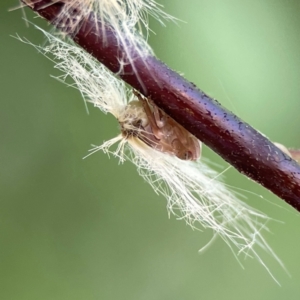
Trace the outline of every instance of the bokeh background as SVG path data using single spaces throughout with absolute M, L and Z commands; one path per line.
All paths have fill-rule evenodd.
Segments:
M 26 27 L 21 10 L 8 12 L 9 8 L 17 5 L 17 1 L 0 0 L 0 84 L 1 88 L 0 111 L 0 300 L 121 299 L 139 300 L 250 299 L 300 299 L 300 219 L 298 213 L 272 194 L 232 169 L 226 173 L 226 183 L 243 190 L 247 202 L 278 221 L 269 223 L 271 232 L 265 237 L 290 272 L 291 278 L 268 256 L 262 256 L 282 286 L 277 285 L 257 261 L 240 257 L 246 269 L 242 269 L 226 245 L 218 239 L 203 255 L 197 251 L 211 239 L 212 231 L 194 232 L 182 222 L 174 218 L 168 219 L 165 199 L 156 195 L 137 173 L 131 164 L 118 165 L 118 161 L 100 152 L 83 160 L 91 144 L 100 144 L 118 133 L 118 123 L 92 107 L 87 115 L 80 93 L 49 77 L 58 74 L 53 65 L 33 48 L 18 41 L 10 36 L 18 34 L 37 44 L 43 43 L 43 37 L 32 26 Z M 296 0 L 243 0 L 163 0 L 166 11 L 180 19 L 177 24 L 170 23 L 164 28 L 151 21 L 155 34 L 151 34 L 150 41 L 157 56 L 271 139 L 291 147 L 300 147 L 300 2 Z M 205 147 L 204 155 L 225 168 L 227 164 Z M 26 10 L 27 18 L 45 28 L 45 22 Z

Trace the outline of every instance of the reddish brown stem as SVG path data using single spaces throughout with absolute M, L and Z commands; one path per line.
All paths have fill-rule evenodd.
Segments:
M 126 53 L 111 29 L 105 27 L 105 42 L 103 38 L 103 27 L 99 23 L 97 27 L 92 15 L 89 19 L 83 20 L 80 28 L 77 33 L 72 36 L 73 40 L 96 58 L 113 72 L 118 73 L 121 78 L 144 95 L 151 98 L 155 104 L 242 173 L 261 184 L 300 211 L 300 166 L 271 142 L 246 123 L 224 108 L 216 101 L 201 91 L 197 87 L 169 68 L 155 57 L 151 56 L 141 58 L 136 48 L 128 42 L 127 46 L 130 51 L 131 57 L 135 57 L 134 64 L 130 63 Z M 54 21 L 64 5 L 64 0 L 51 4 L 53 0 L 21 0 L 35 11 L 60 29 L 60 24 Z M 122 69 L 120 65 L 120 61 L 125 62 Z

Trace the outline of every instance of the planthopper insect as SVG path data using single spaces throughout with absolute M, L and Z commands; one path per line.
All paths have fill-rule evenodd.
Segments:
M 190 160 L 195 161 L 200 158 L 201 148 L 201 142 L 178 123 L 157 107 L 151 99 L 143 98 L 138 92 L 134 91 L 134 94 L 137 98 L 137 100 L 131 101 L 126 107 L 124 111 L 118 119 L 121 126 L 122 135 L 126 138 L 133 136 L 138 138 L 149 146 L 159 151 L 173 155 L 183 160 Z

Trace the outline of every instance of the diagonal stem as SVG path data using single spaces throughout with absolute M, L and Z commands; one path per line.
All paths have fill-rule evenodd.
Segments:
M 290 157 L 279 149 L 275 145 L 249 125 L 230 112 L 191 83 L 175 72 L 171 70 L 163 63 L 153 56 L 141 57 L 138 50 L 128 42 L 127 52 L 118 41 L 113 30 L 104 26 L 98 20 L 98 27 L 92 15 L 87 19 L 82 20 L 80 29 L 71 36 L 74 41 L 97 59 L 113 72 L 119 75 L 122 79 L 151 100 L 159 107 L 243 174 L 256 181 L 284 200 L 300 212 L 300 166 Z M 57 21 L 57 17 L 64 5 L 66 0 L 21 0 L 33 10 L 63 31 L 63 29 Z M 130 57 L 135 57 L 133 62 L 128 56 L 128 47 L 130 52 Z M 78 12 L 74 11 L 74 15 L 68 17 L 73 18 Z M 102 37 L 105 30 L 105 39 Z M 126 63 L 120 66 L 120 62 Z

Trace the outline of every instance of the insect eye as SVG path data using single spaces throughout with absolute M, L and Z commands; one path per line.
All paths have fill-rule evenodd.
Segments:
M 138 119 L 132 123 L 133 126 L 137 128 L 143 127 L 142 126 L 142 120 L 140 119 Z
M 186 151 L 184 154 L 184 159 L 187 160 L 191 160 L 192 158 L 192 152 L 190 151 Z

